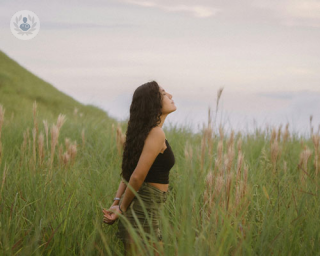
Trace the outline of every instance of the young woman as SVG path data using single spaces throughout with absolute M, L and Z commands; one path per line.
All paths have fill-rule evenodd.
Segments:
M 167 92 L 160 86 L 155 81 L 151 81 L 140 86 L 134 92 L 130 109 L 130 114 L 124 147 L 122 163 L 122 168 L 121 177 L 127 182 L 121 181 L 112 206 L 107 210 L 103 209 L 104 217 L 104 222 L 111 225 L 119 218 L 118 230 L 117 235 L 124 244 L 126 255 L 136 252 L 133 239 L 129 234 L 128 229 L 128 223 L 132 225 L 139 235 L 139 226 L 142 226 L 144 234 L 150 237 L 152 233 L 156 234 L 161 248 L 156 248 L 156 243 L 151 244 L 158 251 L 163 252 L 163 246 L 161 232 L 159 225 L 159 211 L 163 206 L 167 197 L 169 182 L 169 172 L 175 162 L 174 155 L 168 141 L 162 128 L 167 115 L 173 112 L 177 109 L 172 99 L 172 95 Z M 133 193 L 134 189 L 139 198 Z

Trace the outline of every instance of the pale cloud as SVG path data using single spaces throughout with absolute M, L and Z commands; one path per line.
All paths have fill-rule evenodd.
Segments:
M 316 27 L 320 27 L 320 2 L 311 0 L 302 1 L 294 0 L 271 0 L 267 1 L 259 0 L 252 3 L 252 6 L 257 8 L 264 9 L 272 11 L 275 15 L 280 21 L 280 24 L 287 26 L 301 26 Z
M 129 0 L 125 0 L 125 2 L 132 4 L 134 4 L 145 7 L 152 7 L 161 9 L 168 12 L 185 12 L 190 13 L 194 16 L 200 18 L 205 18 L 213 16 L 222 11 L 220 10 L 222 9 L 204 5 L 184 4 L 183 0 L 181 3 L 176 2 L 158 1 L 154 0 L 154 1 Z

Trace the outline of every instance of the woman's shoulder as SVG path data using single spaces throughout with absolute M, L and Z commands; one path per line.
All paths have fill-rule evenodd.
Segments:
M 148 138 L 150 138 L 152 140 L 160 140 L 164 141 L 165 139 L 165 134 L 162 128 L 157 126 L 158 127 L 153 127 L 150 131 L 147 137 Z

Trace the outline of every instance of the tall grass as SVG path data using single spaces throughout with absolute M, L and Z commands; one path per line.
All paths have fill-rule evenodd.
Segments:
M 186 127 L 176 127 L 164 128 L 177 162 L 171 171 L 168 199 L 161 213 L 161 223 L 165 255 L 320 255 L 319 161 L 320 154 L 319 145 L 320 139 L 319 132 L 314 132 L 311 119 L 311 137 L 302 137 L 288 131 L 290 125 L 260 129 L 250 134 L 227 132 L 216 121 L 218 102 L 223 92 L 219 89 L 215 116 L 208 109 L 208 122 L 201 133 L 193 134 Z M 117 224 L 110 226 L 103 224 L 102 208 L 108 208 L 111 204 L 120 180 L 122 146 L 125 136 L 126 123 L 116 124 L 105 118 L 80 114 L 76 108 L 70 116 L 61 114 L 55 119 L 39 119 L 38 106 L 35 102 L 30 108 L 29 122 L 21 121 L 18 117 L 4 118 L 5 105 L 0 107 L 0 255 L 123 255 L 123 246 L 115 235 Z M 150 245 L 143 254 L 153 254 Z M 143 250 L 142 241 L 136 240 L 138 247 Z

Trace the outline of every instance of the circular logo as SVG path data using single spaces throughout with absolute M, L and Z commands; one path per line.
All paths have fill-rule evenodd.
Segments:
M 29 40 L 35 37 L 38 33 L 40 29 L 40 21 L 37 15 L 31 11 L 27 10 L 23 10 L 15 13 L 12 17 L 10 23 L 10 28 L 13 35 L 17 38 L 23 40 Z

